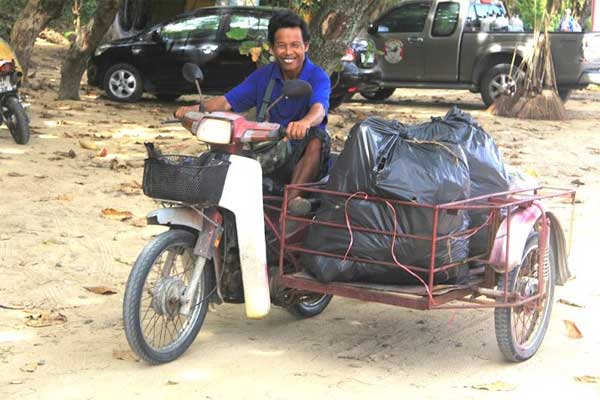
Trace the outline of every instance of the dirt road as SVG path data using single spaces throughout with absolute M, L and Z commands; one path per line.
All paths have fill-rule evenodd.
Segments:
M 579 187 L 571 266 L 577 277 L 557 291 L 551 323 L 541 350 L 533 359 L 521 364 L 506 364 L 496 346 L 492 310 L 422 312 L 337 298 L 321 316 L 301 322 L 279 308 L 262 321 L 247 321 L 240 306 L 226 305 L 209 314 L 198 338 L 182 358 L 165 366 L 152 367 L 136 361 L 129 350 L 122 330 L 121 313 L 123 290 L 131 265 L 140 249 L 160 228 L 145 226 L 145 214 L 157 205 L 140 192 L 145 141 L 153 141 L 172 153 L 195 154 L 201 147 L 180 128 L 158 124 L 184 101 L 166 105 L 148 97 L 136 105 L 116 105 L 90 90 L 80 102 L 56 101 L 59 59 L 65 48 L 39 41 L 35 51 L 37 90 L 29 89 L 32 140 L 28 146 L 15 145 L 5 127 L 0 128 L 0 385 L 1 399 L 197 398 L 202 399 L 413 398 L 478 399 L 570 396 L 579 399 L 600 399 L 600 275 L 597 258 L 600 192 L 600 91 L 576 92 L 567 104 L 568 122 L 523 121 L 494 117 L 483 111 L 479 97 L 466 92 L 402 90 L 385 103 L 375 105 L 357 99 L 330 115 L 330 131 L 341 140 L 356 120 L 374 114 L 411 123 L 442 115 L 455 103 L 474 115 L 500 146 L 506 161 L 549 185 Z M 564 320 L 575 323 L 583 335 L 579 340 L 569 337 Z M 84 289 L 99 286 L 117 293 L 102 295 Z M 132 213 L 123 222 L 106 209 Z M 564 205 L 558 205 L 560 215 L 568 215 Z

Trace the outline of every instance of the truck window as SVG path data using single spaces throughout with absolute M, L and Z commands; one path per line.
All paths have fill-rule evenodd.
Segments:
M 430 7 L 430 2 L 421 2 L 419 3 L 411 3 L 393 9 L 386 15 L 379 20 L 378 25 L 378 32 L 383 33 L 398 33 L 419 32 L 423 31 Z
M 438 3 L 435 15 L 432 30 L 432 36 L 437 37 L 443 37 L 452 35 L 455 31 L 458 24 L 458 19 L 460 7 L 459 3 L 453 2 Z

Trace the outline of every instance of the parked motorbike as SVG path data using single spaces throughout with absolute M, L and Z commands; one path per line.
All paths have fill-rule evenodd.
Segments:
M 139 357 L 152 364 L 168 362 L 177 358 L 190 346 L 201 328 L 210 304 L 245 303 L 247 318 L 261 318 L 267 315 L 272 304 L 283 307 L 296 316 L 305 318 L 319 315 L 330 303 L 332 296 L 298 289 L 285 289 L 277 283 L 280 242 L 283 234 L 289 240 L 306 232 L 302 228 L 286 233 L 281 232 L 279 226 L 282 198 L 272 194 L 274 185 L 272 180 L 263 176 L 281 159 L 280 142 L 285 136 L 285 129 L 276 123 L 250 121 L 238 114 L 227 112 L 188 112 L 180 123 L 199 139 L 209 145 L 210 150 L 196 157 L 164 155 L 152 145 L 147 144 L 148 158 L 145 163 L 143 185 L 145 195 L 164 201 L 165 207 L 148 213 L 148 224 L 162 225 L 169 228 L 145 246 L 132 268 L 125 291 L 123 309 L 124 329 L 130 346 Z M 293 80 L 285 82 L 282 96 L 269 105 L 269 109 L 284 97 L 310 96 L 312 89 L 306 81 Z M 185 79 L 196 83 L 200 95 L 201 70 L 194 64 L 186 64 L 183 71 Z
M 16 143 L 21 144 L 27 144 L 29 140 L 29 120 L 18 93 L 18 89 L 20 81 L 20 74 L 16 69 L 16 63 L 14 59 L 12 60 L 0 60 L 0 105 L 1 109 L 0 116 L 0 123 L 4 122 L 7 126 Z

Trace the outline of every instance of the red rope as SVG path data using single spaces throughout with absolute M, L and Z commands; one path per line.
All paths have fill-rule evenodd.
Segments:
M 393 238 L 391 248 L 391 254 L 395 264 L 404 270 L 419 281 L 424 286 L 431 304 L 435 304 L 431 291 L 427 283 L 420 277 L 412 271 L 409 268 L 398 261 L 395 255 L 395 244 L 397 229 L 397 217 L 395 209 L 389 201 L 385 201 L 386 205 L 391 209 L 394 217 L 394 223 Z M 346 223 L 350 236 L 350 242 L 347 250 L 343 259 L 345 261 L 353 245 L 353 235 L 348 212 L 348 202 L 359 195 L 363 196 L 363 200 L 368 200 L 368 194 L 364 192 L 356 192 L 346 199 L 345 204 L 345 215 Z

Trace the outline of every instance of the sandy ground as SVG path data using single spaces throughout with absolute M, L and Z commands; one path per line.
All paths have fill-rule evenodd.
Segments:
M 546 395 L 585 399 L 600 398 L 600 275 L 596 253 L 600 183 L 600 91 L 578 91 L 567 104 L 568 122 L 534 122 L 493 117 L 483 110 L 479 97 L 468 92 L 400 90 L 387 102 L 374 105 L 358 97 L 331 115 L 330 131 L 341 139 L 356 120 L 374 114 L 411 123 L 443 115 L 453 103 L 472 113 L 501 146 L 505 161 L 535 176 L 544 184 L 579 188 L 570 262 L 576 278 L 557 291 L 550 328 L 538 355 L 523 364 L 505 363 L 495 341 L 492 310 L 443 311 L 421 312 L 389 306 L 337 298 L 321 316 L 301 322 L 277 307 L 264 321 L 245 320 L 242 306 L 224 305 L 208 315 L 201 333 L 184 356 L 168 365 L 151 367 L 134 359 L 123 334 L 121 316 L 123 290 L 131 266 L 141 248 L 160 228 L 146 226 L 144 216 L 157 205 L 140 192 L 145 141 L 154 141 L 172 153 L 195 154 L 201 147 L 179 127 L 159 125 L 183 100 L 169 105 L 148 97 L 136 105 L 111 104 L 96 91 L 87 91 L 79 102 L 56 100 L 60 54 L 65 48 L 39 41 L 36 47 L 37 75 L 31 79 L 54 87 L 25 91 L 29 95 L 32 136 L 29 146 L 16 146 L 5 127 L 0 128 L 0 385 L 1 399 L 189 398 L 212 399 L 401 398 L 490 399 Z M 132 212 L 133 218 L 123 221 L 103 217 L 102 209 Z M 582 335 L 579 340 L 569 337 L 564 320 L 575 322 Z M 117 294 L 100 296 L 83 288 L 88 286 L 105 286 Z M 559 214 L 569 216 L 565 205 L 557 204 Z M 564 299 L 581 307 L 564 304 Z

